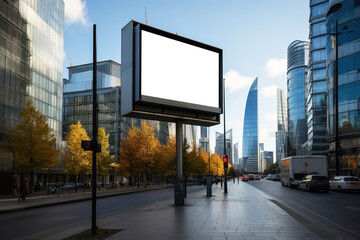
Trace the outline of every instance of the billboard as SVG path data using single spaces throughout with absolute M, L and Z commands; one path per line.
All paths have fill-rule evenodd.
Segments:
M 222 50 L 202 43 L 157 29 L 131 20 L 122 30 L 122 38 L 121 109 L 123 116 L 157 120 L 172 121 L 182 119 L 184 123 L 211 126 L 219 123 L 219 117 L 222 112 L 222 96 L 223 90 L 222 67 Z

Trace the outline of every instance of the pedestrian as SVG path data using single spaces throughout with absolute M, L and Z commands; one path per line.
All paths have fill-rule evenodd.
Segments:
M 20 188 L 20 196 L 18 200 L 18 201 L 25 200 L 28 192 L 27 187 L 27 180 L 25 179 L 21 185 Z

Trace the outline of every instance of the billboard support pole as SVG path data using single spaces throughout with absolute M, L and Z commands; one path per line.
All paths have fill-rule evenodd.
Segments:
M 176 170 L 177 176 L 174 189 L 175 191 L 175 205 L 178 206 L 184 205 L 184 192 L 183 171 L 183 158 L 182 154 L 183 146 L 183 125 L 182 120 L 178 119 L 176 121 Z

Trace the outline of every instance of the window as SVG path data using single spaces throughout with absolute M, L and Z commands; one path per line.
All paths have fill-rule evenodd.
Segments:
M 311 16 L 312 18 L 317 17 L 326 13 L 327 8 L 328 4 L 328 2 L 324 2 L 326 3 L 321 4 L 311 7 Z
M 326 44 L 327 35 L 323 35 L 325 36 L 316 37 L 311 39 L 311 49 L 313 50 L 321 48 L 323 48 L 327 45 Z
M 313 51 L 311 54 L 311 58 L 312 62 L 323 61 L 326 59 L 326 51 L 324 48 L 323 50 Z

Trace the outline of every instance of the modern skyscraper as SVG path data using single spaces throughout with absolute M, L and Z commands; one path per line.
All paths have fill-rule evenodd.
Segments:
M 258 172 L 258 77 L 253 82 L 250 88 L 247 99 L 244 117 L 243 138 L 242 154 L 242 158 L 244 162 L 244 171 L 249 173 L 250 172 L 254 173 Z
M 310 16 L 309 20 L 310 26 L 310 32 L 309 36 L 310 42 L 310 50 L 308 66 L 309 68 L 309 72 L 306 79 L 307 87 L 307 141 L 302 150 L 302 155 L 313 154 L 325 154 L 329 147 L 329 145 L 326 140 L 327 135 L 326 131 L 327 123 L 326 117 L 327 113 L 326 86 L 326 41 L 327 37 L 326 24 L 326 13 L 328 6 L 328 0 L 318 0 L 316 1 L 312 0 L 310 3 Z
M 306 61 L 308 46 L 308 42 L 296 40 L 289 45 L 287 52 L 287 92 L 288 120 L 288 148 L 287 155 L 296 155 L 296 151 L 300 148 L 302 144 L 306 142 L 306 134 L 307 130 L 306 123 L 306 84 L 307 68 Z
M 233 142 L 233 138 L 232 129 L 231 129 L 226 132 L 226 155 L 228 155 L 228 160 L 230 164 L 233 164 L 233 152 L 232 148 Z M 216 142 L 215 151 L 217 154 L 221 156 L 224 155 L 224 134 L 222 133 L 216 132 Z
M 328 57 L 326 62 L 327 90 L 328 102 L 327 100 L 328 113 L 327 117 L 328 125 L 328 140 L 330 143 L 330 158 L 329 167 L 334 174 L 335 168 L 335 124 L 336 126 L 334 92 L 337 86 L 338 89 L 338 123 L 339 141 L 341 149 L 339 156 L 340 174 L 348 174 L 360 176 L 360 77 L 360 1 L 356 0 L 349 0 L 343 1 L 330 1 L 330 5 L 327 9 L 326 25 L 322 21 L 322 29 L 327 29 L 328 35 L 323 35 L 326 43 L 325 55 Z M 338 83 L 336 87 L 335 80 L 334 66 L 336 58 L 336 46 L 338 50 L 338 67 L 337 69 Z M 338 32 L 338 43 L 335 36 Z
M 16 1 L 0 1 L 0 119 L 0 141 L 3 141 L 8 131 L 21 121 L 19 111 L 23 109 L 27 98 L 31 97 L 35 106 L 41 113 L 47 117 L 49 125 L 52 129 L 57 140 L 56 145 L 57 149 L 61 149 L 61 119 L 62 101 L 63 69 L 64 2 L 61 0 L 46 0 L 40 1 L 18 0 Z M 9 169 L 8 164 L 4 164 L 0 159 L 0 169 L 6 171 Z
M 287 104 L 286 97 L 284 93 L 284 90 L 278 89 L 277 90 L 277 123 L 276 144 L 276 162 L 280 163 L 282 158 L 283 160 L 287 155 L 287 145 L 286 147 L 287 139 L 288 124 L 287 117 Z
M 233 162 L 235 166 L 235 164 L 238 165 L 239 163 L 239 152 L 238 154 L 239 147 L 239 143 L 235 143 L 234 146 L 234 158 Z
M 205 152 L 209 152 L 209 144 L 208 131 L 208 127 L 201 126 L 200 129 L 200 137 L 199 141 L 200 149 Z

